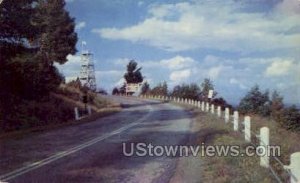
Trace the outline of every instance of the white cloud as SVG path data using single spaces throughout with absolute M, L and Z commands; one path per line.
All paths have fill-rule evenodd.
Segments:
M 141 43 L 160 48 L 165 50 L 174 51 L 190 50 L 200 48 L 208 48 L 220 50 L 245 52 L 262 51 L 281 49 L 292 49 L 299 48 L 300 32 L 286 33 L 290 30 L 300 25 L 299 20 L 300 16 L 287 16 L 274 12 L 270 13 L 267 17 L 265 13 L 248 13 L 235 10 L 239 8 L 232 4 L 228 5 L 224 3 L 189 3 L 168 4 L 155 5 L 149 8 L 149 16 L 143 21 L 135 25 L 118 29 L 119 28 L 110 28 L 94 29 L 93 32 L 97 33 L 103 38 L 114 40 L 127 40 L 136 43 Z
M 221 72 L 223 67 L 220 65 L 219 66 L 213 67 L 208 70 L 208 74 L 207 74 L 209 78 L 213 79 L 213 80 L 218 78 Z
M 123 71 L 115 70 L 98 70 L 94 72 L 101 77 L 123 77 L 121 76 L 125 73 Z
M 170 75 L 170 80 L 174 82 L 178 82 L 176 83 L 182 82 L 189 78 L 191 75 L 191 70 L 189 69 L 184 69 L 186 70 L 173 71 Z
M 104 70 L 98 71 L 100 70 L 96 71 L 95 71 L 97 83 L 97 86 L 100 87 L 105 86 L 111 89 L 117 86 L 118 87 L 119 87 L 124 83 L 124 79 L 123 77 L 124 71 L 118 70 Z
M 138 6 L 140 6 L 144 5 L 144 2 L 143 1 L 139 1 L 138 4 Z
M 279 12 L 286 13 L 291 15 L 292 14 L 300 14 L 300 1 L 298 0 L 284 0 L 280 2 L 276 7 Z
M 82 21 L 78 23 L 77 23 L 75 27 L 76 30 L 80 30 L 84 28 L 86 26 L 86 22 Z
M 67 61 L 66 63 L 62 65 L 55 63 L 55 65 L 62 74 L 67 77 L 78 77 L 79 75 L 80 70 L 81 66 L 81 60 L 80 56 L 76 55 L 68 55 L 67 57 Z
M 235 78 L 231 78 L 230 81 L 231 84 L 238 84 L 239 83 L 237 79 Z
M 170 59 L 162 60 L 161 59 L 160 63 L 162 66 L 166 66 L 168 68 L 172 70 L 178 69 L 182 69 L 185 68 L 190 67 L 195 64 L 195 60 L 189 57 L 176 56 Z
M 291 67 L 292 69 L 293 63 L 291 60 L 277 60 L 279 61 L 275 61 L 268 67 L 267 68 L 265 72 L 265 74 L 267 77 L 280 76 L 287 75 L 290 71 Z
M 241 89 L 247 89 L 247 87 L 237 79 L 235 78 L 230 78 L 230 79 L 229 83 L 234 85 L 238 85 Z
M 126 82 L 124 78 L 120 78 L 118 81 L 113 84 L 115 87 L 119 87 L 124 86 L 122 85 Z

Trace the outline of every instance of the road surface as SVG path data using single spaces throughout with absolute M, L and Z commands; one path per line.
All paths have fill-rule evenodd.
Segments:
M 123 154 L 123 143 L 127 143 L 126 150 L 129 152 L 130 143 L 143 143 L 155 145 L 182 145 L 186 144 L 192 132 L 191 131 L 192 118 L 190 113 L 179 107 L 171 104 L 148 100 L 143 100 L 135 98 L 117 97 L 109 97 L 112 99 L 123 104 L 124 109 L 120 112 L 97 120 L 93 122 L 77 125 L 65 127 L 58 129 L 17 138 L 0 140 L 0 181 L 15 182 L 81 182 L 169 182 L 174 179 L 175 172 L 178 172 L 177 167 L 179 157 L 166 157 L 165 155 L 158 157 L 151 156 L 141 157 L 135 155 L 129 158 Z

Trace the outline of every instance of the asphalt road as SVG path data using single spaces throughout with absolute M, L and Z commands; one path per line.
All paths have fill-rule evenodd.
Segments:
M 163 103 L 155 101 L 121 97 L 111 97 L 111 99 L 121 103 L 124 108 L 121 112 L 97 120 L 93 122 L 71 126 L 18 138 L 1 140 L 0 143 L 0 180 L 10 182 L 36 182 L 40 183 L 67 182 L 146 182 L 169 182 L 177 171 L 178 157 L 168 157 L 164 155 L 159 157 L 151 156 L 142 157 L 136 156 L 128 157 L 123 154 L 123 143 L 127 144 L 126 149 L 128 153 L 130 149 L 130 143 L 143 143 L 155 145 L 185 145 L 191 134 L 191 129 L 192 119 L 190 114 L 182 108 L 167 103 Z

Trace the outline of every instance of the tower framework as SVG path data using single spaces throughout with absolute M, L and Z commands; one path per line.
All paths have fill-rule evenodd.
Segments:
M 82 51 L 81 58 L 82 63 L 81 66 L 80 77 L 80 81 L 82 85 L 88 87 L 90 90 L 95 91 L 96 91 L 96 81 L 95 72 L 94 68 L 93 55 L 91 52 L 87 51 L 83 52 Z

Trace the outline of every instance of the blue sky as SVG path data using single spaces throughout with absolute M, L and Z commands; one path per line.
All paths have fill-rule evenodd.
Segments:
M 299 104 L 300 96 L 300 1 L 296 0 L 231 0 L 226 1 L 216 0 L 182 1 L 168 0 L 163 1 L 159 0 L 144 1 L 132 0 L 67 0 L 67 8 L 72 16 L 76 18 L 76 31 L 79 37 L 77 47 L 79 51 L 81 41 L 86 41 L 88 49 L 94 53 L 94 60 L 96 68 L 96 77 L 98 87 L 104 88 L 109 91 L 115 86 L 121 85 L 123 81 L 122 77 L 125 71 L 126 64 L 132 59 L 136 60 L 139 65 L 143 67 L 142 72 L 145 77 L 152 87 L 163 81 L 167 81 L 170 89 L 177 84 L 194 82 L 200 84 L 204 78 L 211 78 L 219 94 L 232 103 L 236 104 L 254 84 L 259 84 L 262 89 L 279 90 L 287 103 Z M 78 54 L 68 56 L 68 61 L 65 65 L 59 66 L 60 71 L 69 79 L 78 75 L 80 70 L 80 58 Z

